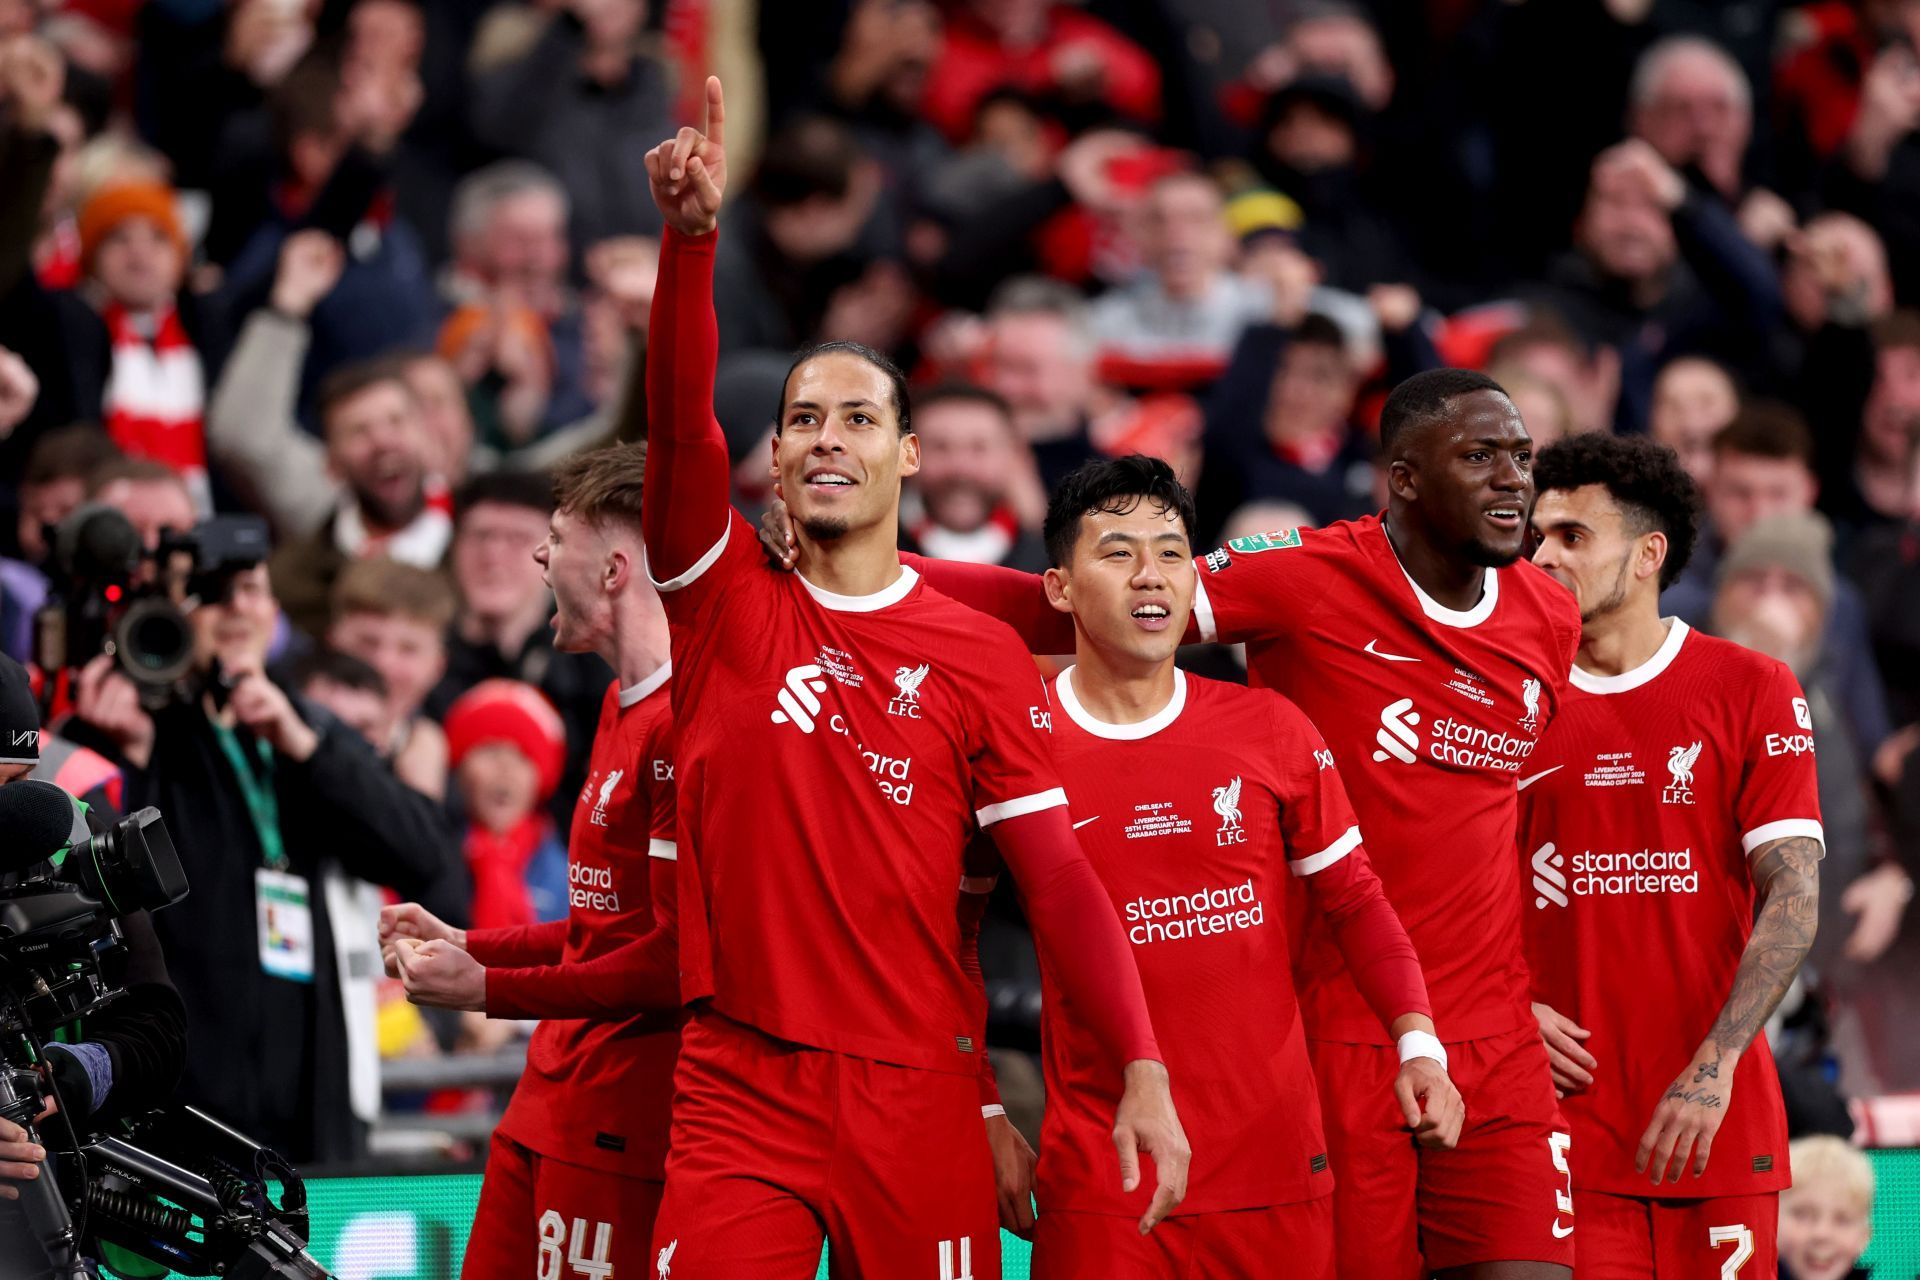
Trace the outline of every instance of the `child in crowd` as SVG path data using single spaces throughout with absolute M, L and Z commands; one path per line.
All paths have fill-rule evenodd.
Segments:
M 1872 1273 L 1859 1263 L 1870 1242 L 1875 1175 L 1866 1155 L 1843 1140 L 1828 1134 L 1798 1138 L 1789 1149 L 1794 1184 L 1781 1194 L 1778 1245 L 1781 1280 L 1864 1280 Z
M 568 913 L 568 870 L 566 850 L 544 805 L 558 783 L 565 754 L 565 729 L 558 713 L 535 687 L 508 679 L 486 679 L 457 699 L 446 716 L 446 732 L 456 783 L 468 824 L 462 845 L 474 886 L 473 928 L 518 926 L 565 918 Z
M 422 703 L 446 670 L 445 633 L 457 607 L 452 588 L 441 574 L 382 558 L 350 561 L 334 585 L 327 645 L 364 661 L 380 673 L 387 685 L 391 741 L 381 746 L 402 782 L 438 800 L 446 798 L 447 741 L 439 726 L 421 714 Z

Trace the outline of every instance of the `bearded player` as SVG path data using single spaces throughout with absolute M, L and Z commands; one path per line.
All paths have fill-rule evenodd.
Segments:
M 1774 1275 L 1778 1193 L 1791 1182 L 1782 1094 L 1762 1028 L 1797 973 L 1814 937 L 1822 843 L 1809 704 L 1783 663 L 1659 616 L 1659 592 L 1683 570 L 1693 544 L 1698 496 L 1672 452 L 1645 439 L 1580 434 L 1544 452 L 1535 475 L 1541 492 L 1532 518 L 1542 540 L 1533 560 L 1577 593 L 1584 629 L 1565 704 L 1519 784 L 1527 946 L 1539 1023 L 1580 1153 L 1571 1205 L 1580 1225 L 1577 1273 L 1584 1280 Z
M 1409 377 L 1389 395 L 1380 424 L 1391 498 L 1384 514 L 1315 530 L 1283 530 L 1237 539 L 1200 559 L 1189 640 L 1246 644 L 1251 684 L 1284 693 L 1323 734 L 1338 761 L 1380 881 L 1421 957 L 1451 1079 L 1467 1102 L 1467 1118 L 1457 1148 L 1416 1145 L 1390 1095 L 1400 1054 L 1355 984 L 1324 920 L 1309 918 L 1296 975 L 1336 1182 L 1334 1202 L 1339 1274 L 1352 1280 L 1412 1280 L 1435 1270 L 1451 1280 L 1549 1280 L 1569 1274 L 1573 1220 L 1558 1210 L 1569 1189 L 1568 1137 L 1561 1129 L 1548 1065 L 1529 1006 L 1514 849 L 1517 802 L 1513 785 L 1558 706 L 1580 633 L 1571 595 L 1521 556 L 1532 495 L 1531 444 L 1512 400 L 1480 373 L 1446 368 Z M 913 561 L 931 584 L 1014 626 L 1035 653 L 1070 652 L 1075 639 L 1035 577 L 989 566 Z
M 1124 1191 L 1141 1185 L 1140 1152 L 1153 1155 L 1158 1184 L 1137 1225 L 1145 1233 L 1184 1195 L 1187 1153 L 1132 957 L 1109 902 L 1074 838 L 1050 753 L 1046 692 L 1016 636 L 925 586 L 897 557 L 900 480 L 918 468 L 902 376 L 874 352 L 841 343 L 802 354 L 783 385 L 771 462 L 800 529 L 796 574 L 766 565 L 752 531 L 728 505 L 730 462 L 711 404 L 717 345 L 711 274 L 725 169 L 723 97 L 708 81 L 708 132 L 686 129 L 645 158 L 665 227 L 648 365 L 650 444 L 644 527 L 650 569 L 673 624 L 681 856 L 682 987 L 694 1010 L 682 1039 L 664 1203 L 655 1230 L 656 1272 L 680 1280 L 811 1277 L 824 1235 L 844 1274 L 949 1280 L 998 1272 L 996 1191 L 980 1104 L 976 995 L 960 963 L 956 899 L 967 838 L 984 828 L 1022 886 L 1038 946 L 1087 1027 L 1119 1101 L 1112 1122 Z
M 586 782 L 576 804 L 569 840 L 570 913 L 563 921 L 513 928 L 459 931 L 446 926 L 414 903 L 383 909 L 381 927 L 390 966 L 416 1002 L 541 1021 L 529 1047 L 527 1066 L 493 1138 L 480 1201 L 461 1274 L 469 1280 L 520 1280 L 557 1273 L 577 1260 L 620 1276 L 651 1274 L 650 1229 L 663 1192 L 672 1081 L 680 1024 L 675 905 L 676 855 L 669 647 L 666 616 L 643 568 L 641 523 L 645 450 L 618 446 L 572 459 L 559 471 L 548 538 L 535 552 L 556 598 L 556 647 L 564 652 L 598 652 L 617 673 L 605 696 Z
M 1194 601 L 1196 574 L 1188 538 L 1193 502 L 1164 461 L 1137 456 L 1086 464 L 1055 489 L 1046 525 L 1049 602 L 1075 623 L 1077 663 L 1054 680 L 1054 750 L 1084 847 L 1128 931 L 1169 1066 L 1185 1086 L 1183 1117 L 1208 1161 L 1208 1180 L 1148 1239 L 1132 1230 L 1142 1196 L 1118 1194 L 1102 1174 L 1113 1089 L 1085 1067 L 1098 1053 L 1044 970 L 1043 1036 L 1046 1094 L 1033 1272 L 1044 1280 L 1089 1276 L 1147 1280 L 1169 1277 L 1333 1276 L 1332 1173 L 1291 975 L 1286 910 L 1289 880 L 1303 885 L 1311 910 L 1325 920 L 1371 1011 L 1401 1048 L 1402 1064 L 1387 1098 L 1423 1145 L 1444 1146 L 1457 1139 L 1463 1109 L 1442 1065 L 1418 958 L 1373 873 L 1331 754 L 1301 711 L 1277 694 L 1189 676 L 1173 664 Z

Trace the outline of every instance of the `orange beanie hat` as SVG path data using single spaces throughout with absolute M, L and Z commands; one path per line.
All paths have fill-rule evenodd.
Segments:
M 188 248 L 173 189 L 162 183 L 148 180 L 131 180 L 107 184 L 96 191 L 81 208 L 78 217 L 82 270 L 90 273 L 94 256 L 102 242 L 118 227 L 131 218 L 146 218 L 159 227 L 185 255 Z

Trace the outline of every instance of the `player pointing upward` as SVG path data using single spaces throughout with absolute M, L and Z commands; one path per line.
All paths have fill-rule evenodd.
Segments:
M 771 464 L 800 527 L 797 575 L 768 567 L 748 526 L 728 506 L 728 453 L 711 402 L 717 343 L 711 279 L 717 213 L 726 179 L 721 89 L 708 81 L 709 132 L 684 129 L 645 160 L 666 225 L 649 354 L 650 450 L 643 523 L 650 566 L 674 626 L 684 995 L 694 1003 L 677 1076 L 671 1152 L 655 1247 L 670 1254 L 673 1280 L 811 1276 L 824 1232 L 845 1274 L 931 1279 L 998 1272 L 997 1206 L 976 1081 L 980 1062 L 970 985 L 959 964 L 955 905 L 967 837 L 985 827 L 1023 887 L 1039 947 L 1087 1024 L 1120 1094 L 1114 1128 L 1125 1187 L 1139 1185 L 1138 1150 L 1153 1154 L 1159 1186 L 1139 1225 L 1145 1232 L 1184 1194 L 1187 1153 L 1133 963 L 1110 904 L 1075 841 L 1050 755 L 1046 693 L 1016 636 L 925 586 L 896 556 L 900 479 L 918 468 L 902 377 L 878 355 L 846 343 L 817 349 L 797 360 L 783 390 Z

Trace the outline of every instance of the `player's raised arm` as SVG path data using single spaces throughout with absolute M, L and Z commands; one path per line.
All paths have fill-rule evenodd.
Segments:
M 651 189 L 666 226 L 650 320 L 647 371 L 649 446 L 643 506 L 643 527 L 651 577 L 658 583 L 672 583 L 700 563 L 724 538 L 729 528 L 730 467 L 724 436 L 713 412 L 712 399 L 718 344 L 712 289 L 716 227 L 726 181 L 723 96 L 717 76 L 707 79 L 707 130 L 684 128 L 644 156 Z

